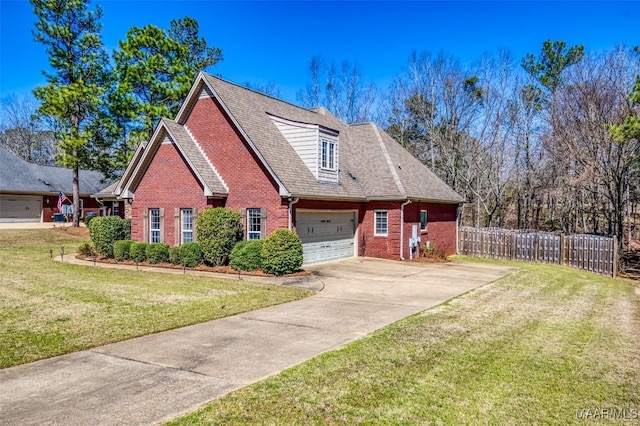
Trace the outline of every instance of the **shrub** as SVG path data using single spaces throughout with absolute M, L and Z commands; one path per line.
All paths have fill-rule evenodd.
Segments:
M 234 247 L 230 255 L 230 260 L 229 265 L 235 269 L 246 270 L 244 271 L 258 270 L 262 269 L 262 255 L 261 251 L 263 246 L 263 240 L 252 240 L 250 241 L 239 241 Z
M 118 240 L 123 240 L 130 239 L 130 221 L 121 218 L 117 216 L 106 216 L 104 217 L 96 217 L 91 219 L 89 228 L 91 239 L 98 253 L 110 258 L 114 258 L 114 242 Z
M 295 233 L 286 229 L 278 229 L 265 239 L 262 249 L 262 268 L 264 272 L 277 275 L 281 275 L 295 272 L 301 267 L 303 260 L 303 253 L 302 242 L 299 236 Z
M 197 239 L 200 244 L 204 259 L 208 264 L 218 266 L 226 264 L 229 256 L 236 242 L 240 239 L 241 221 L 241 216 L 239 212 L 226 208 L 219 207 L 202 211 L 198 216 L 196 222 L 196 231 Z
M 88 213 L 83 219 L 83 221 L 88 228 L 89 225 L 91 220 L 97 216 L 94 214 Z
M 130 248 L 133 241 L 131 240 L 119 240 L 114 242 L 114 258 L 118 261 L 122 261 L 130 259 Z
M 174 246 L 169 248 L 169 260 L 172 264 L 176 265 L 180 265 L 182 264 L 181 257 L 181 246 Z
M 197 242 L 190 242 L 183 244 L 180 248 L 180 264 L 181 264 L 187 267 L 194 267 L 202 263 L 203 256 L 200 244 Z
M 130 247 L 130 257 L 133 261 L 138 262 L 144 262 L 146 259 L 146 247 L 150 244 L 143 242 L 133 242 Z
M 148 244 L 146 248 L 146 256 L 147 260 L 150 264 L 154 264 L 166 262 L 169 260 L 169 246 L 164 243 L 154 243 L 152 244 Z
M 95 249 L 93 245 L 90 243 L 83 243 L 83 244 L 79 246 L 78 251 L 79 254 L 85 256 L 94 256 L 97 254 Z

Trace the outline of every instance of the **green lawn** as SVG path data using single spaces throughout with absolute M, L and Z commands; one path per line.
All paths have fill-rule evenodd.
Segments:
M 56 256 L 64 246 L 64 253 L 73 253 L 84 240 L 55 230 L 0 230 L 0 369 L 6 367 L 156 332 L 227 316 L 305 297 L 311 293 L 298 289 L 279 286 L 271 286 L 183 275 L 116 270 L 64 264 L 51 260 L 49 250 L 53 249 Z
M 491 425 L 516 424 L 585 424 L 577 416 L 578 411 L 595 419 L 607 409 L 610 416 L 627 416 L 626 424 L 640 424 L 640 291 L 629 282 L 605 278 L 569 268 L 517 263 L 520 271 L 440 306 L 392 325 L 370 336 L 323 355 L 256 384 L 236 391 L 185 417 L 174 421 L 170 425 L 217 424 L 437 424 L 448 425 L 478 424 Z

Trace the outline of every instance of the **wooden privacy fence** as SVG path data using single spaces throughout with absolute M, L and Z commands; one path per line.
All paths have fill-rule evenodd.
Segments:
M 603 275 L 616 276 L 618 255 L 617 250 L 617 240 L 615 236 L 613 238 L 586 234 L 562 235 L 540 232 L 531 232 L 501 229 L 460 227 L 458 231 L 458 254 L 476 257 L 559 264 L 574 267 Z

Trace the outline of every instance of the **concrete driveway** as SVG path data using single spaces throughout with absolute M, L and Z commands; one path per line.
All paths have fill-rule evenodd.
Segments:
M 461 263 L 423 264 L 357 258 L 307 267 L 314 275 L 307 280 L 316 281 L 324 290 L 309 298 L 226 318 L 7 369 L 0 370 L 0 425 L 82 424 L 121 425 L 155 424 L 191 411 L 224 394 L 274 374 L 408 316 L 427 309 L 512 272 L 513 268 Z

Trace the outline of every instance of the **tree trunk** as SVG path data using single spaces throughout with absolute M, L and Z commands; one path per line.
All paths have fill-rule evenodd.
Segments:
M 72 179 L 73 179 L 72 185 L 73 197 L 73 227 L 79 227 L 79 210 L 80 206 L 79 179 L 79 166 L 75 165 L 72 170 L 73 175 Z

